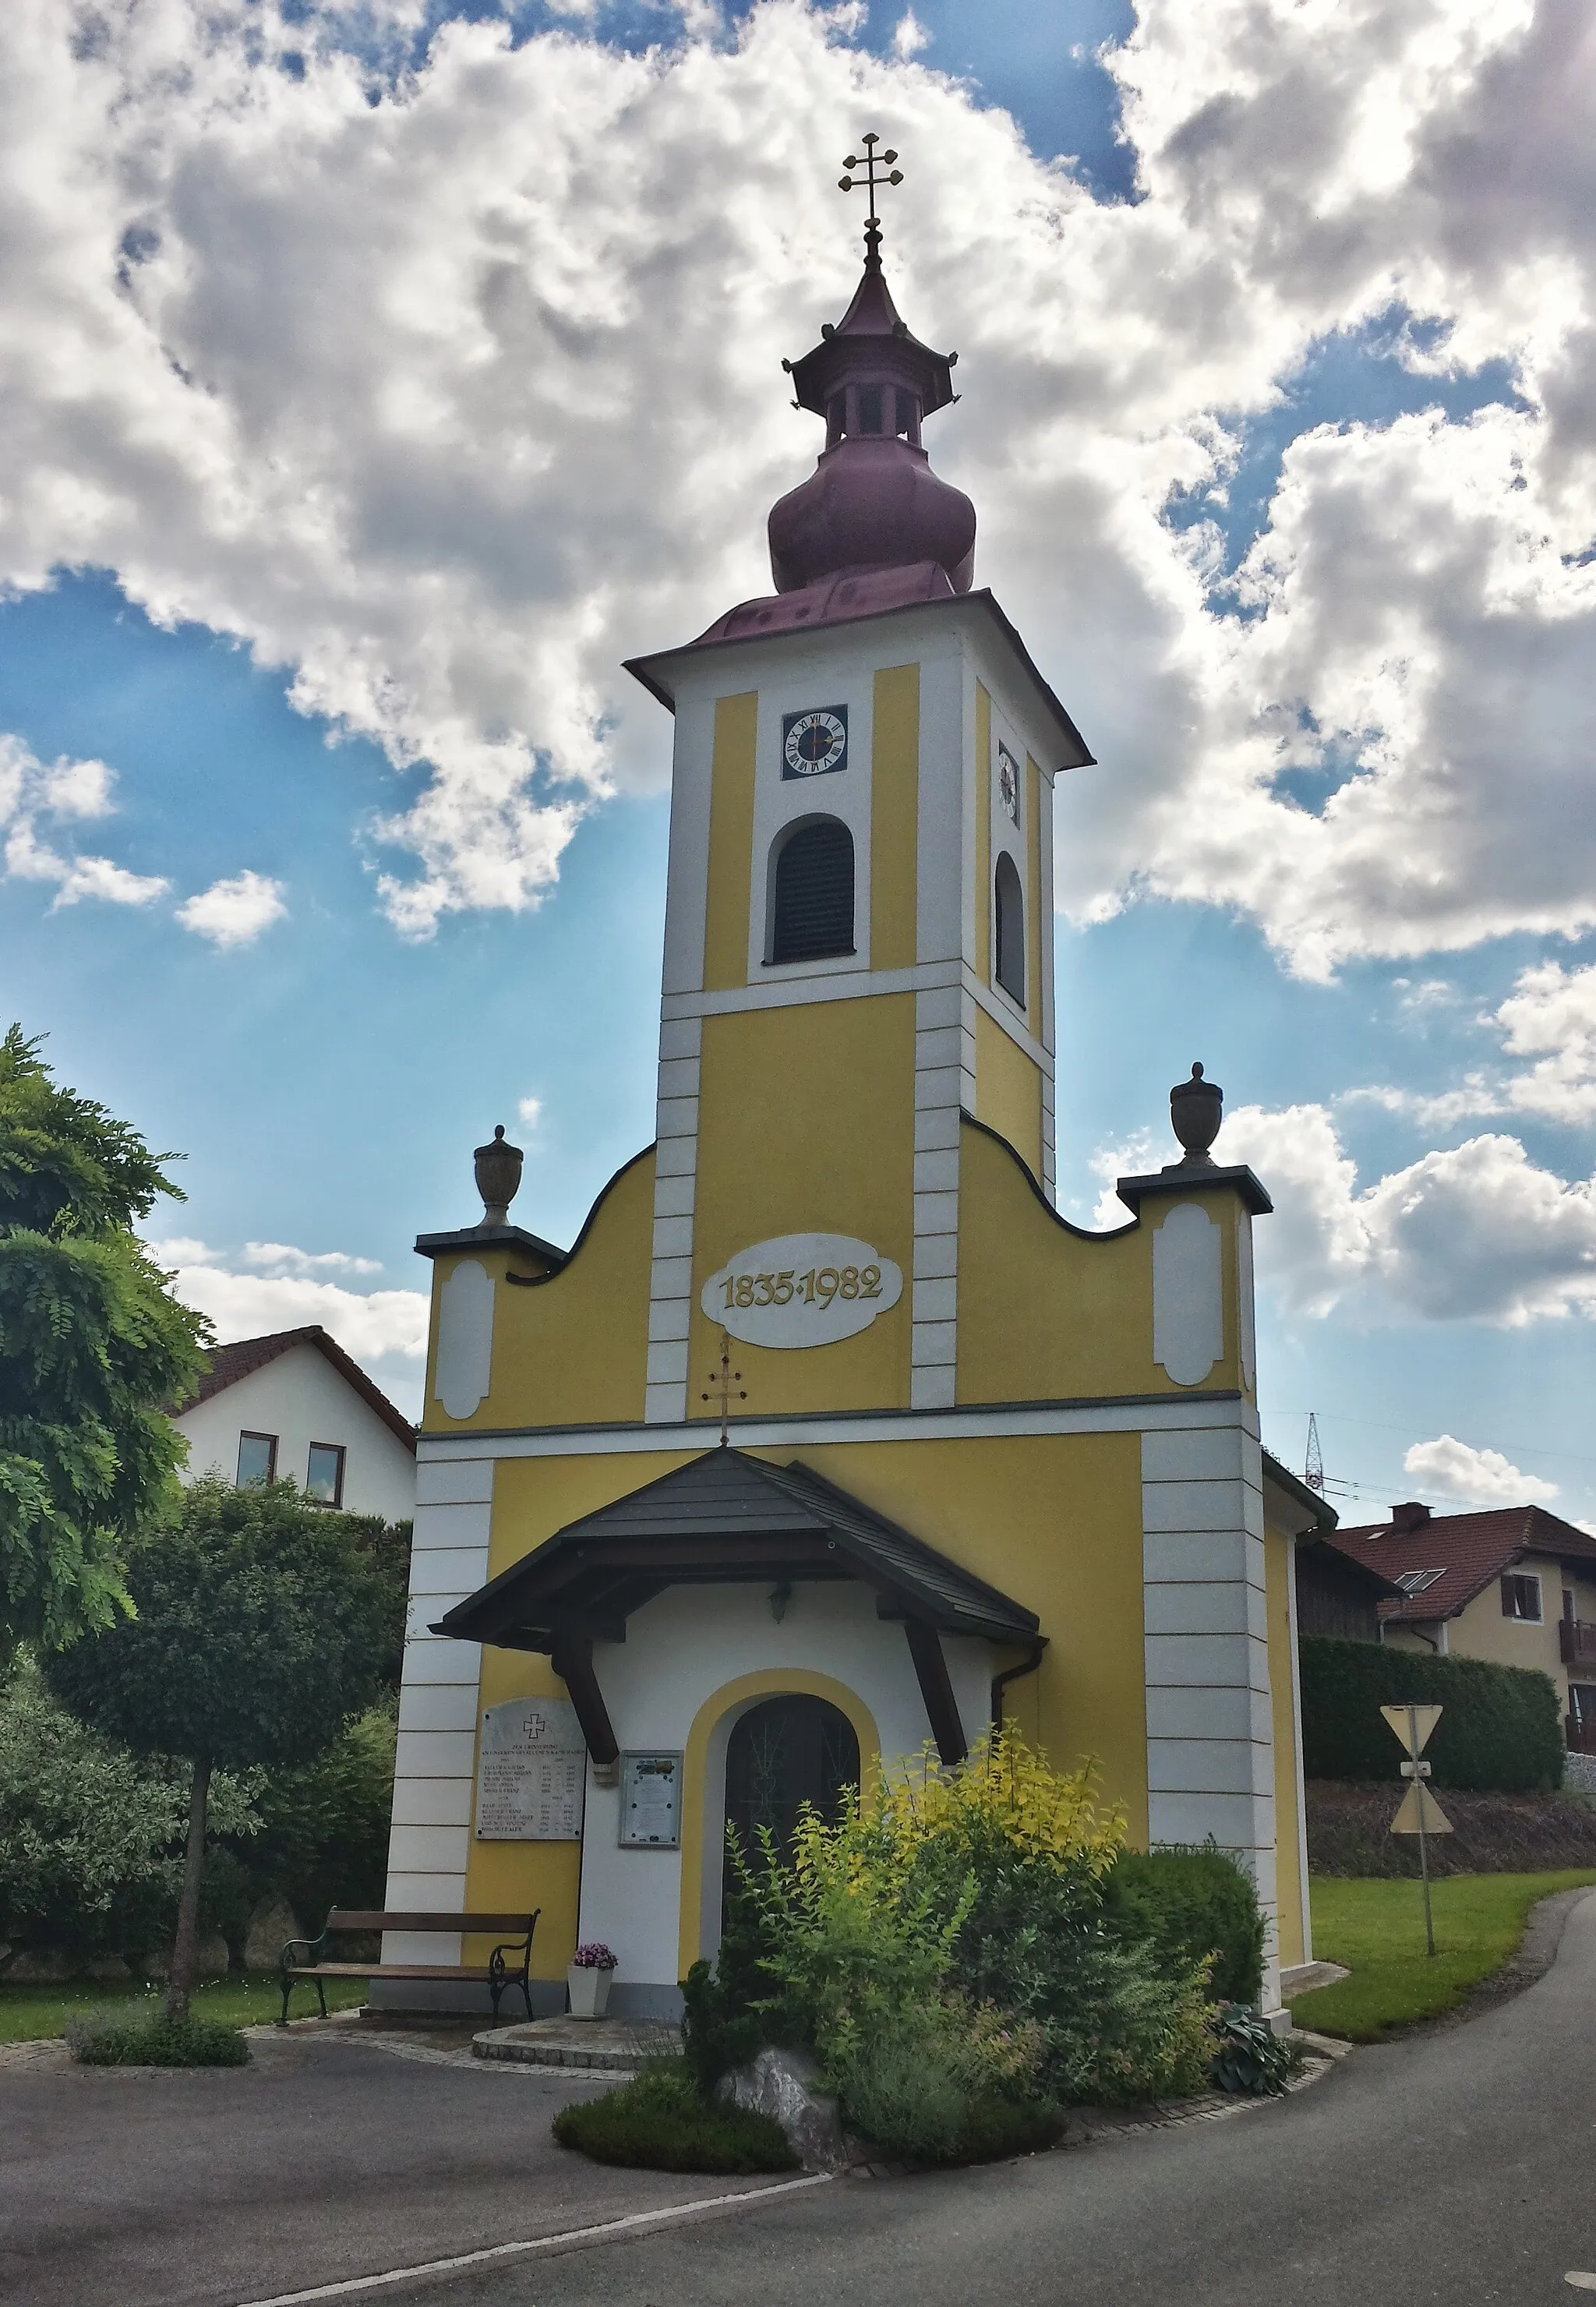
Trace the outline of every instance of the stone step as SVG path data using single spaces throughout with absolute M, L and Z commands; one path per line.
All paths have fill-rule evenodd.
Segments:
M 682 2040 L 677 2028 L 619 2018 L 586 2020 L 562 2016 L 485 2030 L 473 2037 L 472 2050 L 476 2056 L 545 2067 L 631 2073 L 643 2058 L 678 2052 Z

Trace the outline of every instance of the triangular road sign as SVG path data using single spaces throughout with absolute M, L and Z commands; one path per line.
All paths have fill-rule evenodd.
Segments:
M 1381 1706 L 1380 1711 L 1405 1749 L 1415 1758 L 1421 1754 L 1434 1730 L 1443 1710 L 1437 1703 L 1412 1706 L 1389 1704 Z M 1412 1716 L 1412 1736 L 1409 1734 Z
M 1423 1781 L 1416 1781 L 1409 1788 L 1388 1831 L 1401 1834 L 1446 1834 L 1455 1831 Z

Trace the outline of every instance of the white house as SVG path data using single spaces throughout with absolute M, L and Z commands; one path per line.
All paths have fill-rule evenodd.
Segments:
M 323 1505 L 401 1522 L 413 1516 L 415 1493 L 415 1429 L 373 1381 L 320 1325 L 310 1325 L 217 1347 L 197 1396 L 174 1420 L 191 1445 L 184 1479 L 214 1472 L 238 1483 L 273 1479 L 289 1479 Z

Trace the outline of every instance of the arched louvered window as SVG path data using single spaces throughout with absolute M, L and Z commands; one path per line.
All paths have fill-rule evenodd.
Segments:
M 806 819 L 785 836 L 776 856 L 771 885 L 769 958 L 772 964 L 803 962 L 854 953 L 854 860 L 853 838 L 846 827 L 832 817 Z
M 1023 1008 L 1025 1002 L 1025 975 L 1024 902 L 1019 875 L 1011 856 L 1006 852 L 999 856 L 995 876 L 996 973 L 999 985 Z

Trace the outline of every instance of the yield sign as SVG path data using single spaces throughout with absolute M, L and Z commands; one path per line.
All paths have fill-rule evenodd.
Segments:
M 1416 1759 L 1429 1741 L 1443 1710 L 1439 1704 L 1412 1705 L 1388 1704 L 1381 1707 L 1380 1711 L 1406 1750 Z
M 1455 1831 L 1427 1786 L 1416 1780 L 1408 1789 L 1389 1830 L 1397 1834 L 1445 1834 Z

